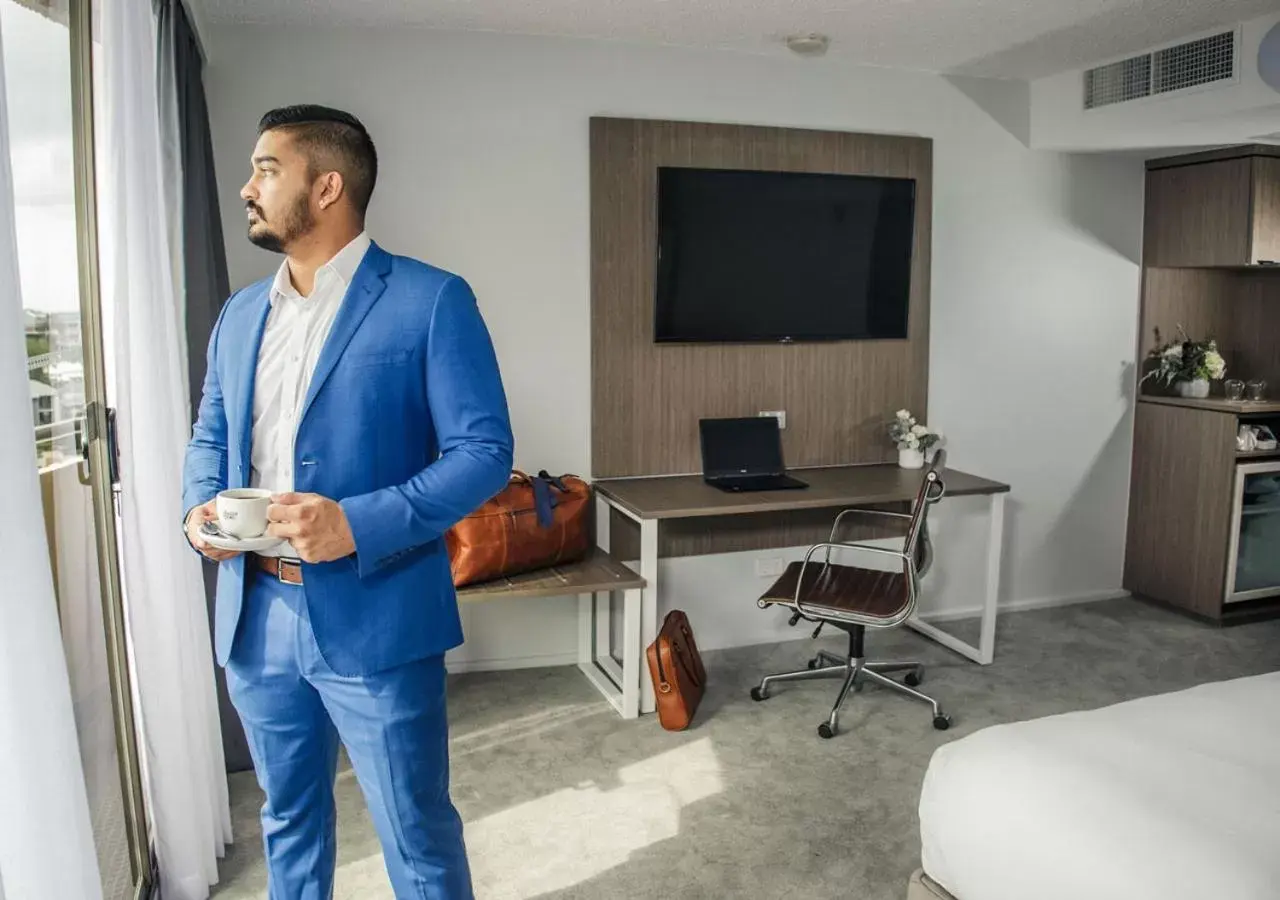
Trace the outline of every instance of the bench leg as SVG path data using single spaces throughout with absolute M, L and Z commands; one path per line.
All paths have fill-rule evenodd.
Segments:
M 612 610 L 611 606 L 612 594 L 606 590 L 595 594 L 596 625 L 595 630 L 595 659 L 603 659 L 611 657 L 612 645 Z
M 608 615 L 600 616 L 601 608 L 610 609 L 611 592 L 579 595 L 578 618 L 578 668 L 623 718 L 632 719 L 638 717 L 641 689 L 640 666 L 640 642 L 642 597 L 639 589 L 624 591 L 624 635 L 621 667 L 612 655 Z
M 595 630 L 594 625 L 595 599 L 593 594 L 581 594 L 578 598 L 578 629 L 577 660 L 580 666 L 593 664 L 595 656 L 594 635 Z

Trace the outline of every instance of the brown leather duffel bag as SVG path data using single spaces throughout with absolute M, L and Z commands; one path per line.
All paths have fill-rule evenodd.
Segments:
M 668 730 L 683 730 L 690 724 L 705 691 L 706 674 L 686 613 L 674 609 L 666 617 L 656 639 L 647 649 L 647 659 L 654 687 L 658 717 L 662 727 Z
M 508 486 L 445 533 L 454 585 L 459 587 L 518 573 L 580 560 L 591 548 L 590 523 L 592 491 L 588 483 L 574 475 L 550 476 L 544 470 L 534 477 L 517 470 L 512 473 Z

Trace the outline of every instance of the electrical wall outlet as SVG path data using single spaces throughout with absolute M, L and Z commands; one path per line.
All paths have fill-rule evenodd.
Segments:
M 757 414 L 761 417 L 771 416 L 778 419 L 780 429 L 786 429 L 786 413 L 782 410 L 777 411 L 761 411 Z
M 760 557 L 755 560 L 755 568 L 757 576 L 764 577 L 776 577 L 781 575 L 785 569 L 784 560 L 780 557 Z

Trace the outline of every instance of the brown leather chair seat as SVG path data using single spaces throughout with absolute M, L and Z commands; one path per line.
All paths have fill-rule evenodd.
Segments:
M 806 613 L 813 612 L 851 613 L 888 619 L 900 614 L 910 601 L 909 582 L 905 573 L 871 570 L 832 563 L 825 566 L 819 558 L 809 562 L 800 596 L 800 602 Z M 797 582 L 802 570 L 802 562 L 793 562 L 761 597 L 761 606 L 779 604 L 794 608 Z

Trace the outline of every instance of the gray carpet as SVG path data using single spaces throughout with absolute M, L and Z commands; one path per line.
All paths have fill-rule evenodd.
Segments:
M 928 706 L 870 685 L 846 704 L 840 736 L 825 742 L 814 731 L 829 709 L 839 682 L 821 681 L 779 686 L 768 701 L 754 704 L 747 695 L 762 673 L 800 667 L 817 645 L 839 652 L 843 644 L 834 637 L 705 654 L 711 686 L 694 729 L 667 734 L 652 717 L 622 722 L 573 668 L 458 676 L 450 682 L 454 798 L 467 824 L 467 838 L 479 900 L 506 898 L 846 898 L 900 900 L 920 856 L 916 807 L 922 777 L 934 748 L 985 726 L 1098 706 L 1202 683 L 1280 669 L 1280 621 L 1216 629 L 1138 601 L 1125 600 L 1000 616 L 996 663 L 979 668 L 904 628 L 868 637 L 869 658 L 921 658 L 931 666 L 923 689 L 935 694 L 955 721 L 947 733 L 933 730 Z M 345 768 L 336 787 L 339 806 L 338 900 L 392 898 L 357 783 Z M 217 900 L 266 897 L 256 815 L 261 798 L 251 773 L 233 775 L 231 794 L 237 843 L 223 862 Z

